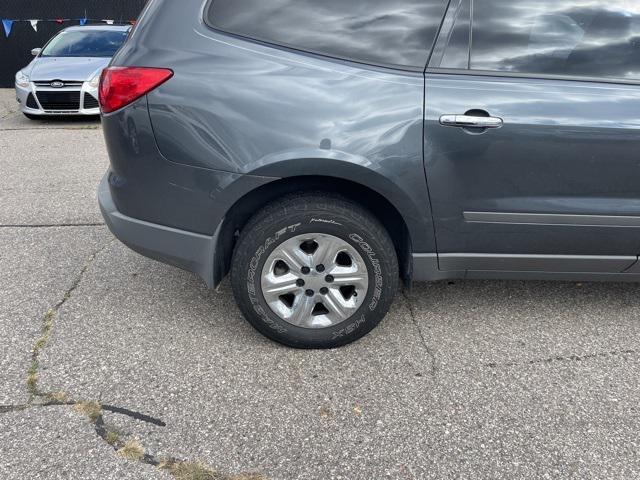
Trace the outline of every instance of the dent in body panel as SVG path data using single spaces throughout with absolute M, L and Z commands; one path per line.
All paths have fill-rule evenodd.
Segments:
M 149 118 L 146 98 L 142 98 L 129 107 L 103 117 L 102 122 L 111 164 L 109 184 L 114 203 L 122 214 L 143 221 L 200 234 L 212 235 L 233 203 L 233 199 L 276 179 L 197 168 L 168 161 L 157 149 Z M 220 198 L 217 194 L 223 191 L 229 194 Z
M 411 231 L 414 248 L 418 251 L 435 251 L 431 213 L 423 167 L 422 142 L 424 80 L 422 72 L 411 73 L 352 64 L 267 46 L 218 33 L 202 23 L 203 0 L 186 0 L 179 2 L 156 0 L 157 4 L 147 12 L 147 21 L 135 31 L 136 41 L 122 49 L 114 60 L 114 65 L 146 65 L 172 68 L 176 76 L 148 95 L 150 115 L 160 151 L 172 163 L 203 169 L 262 176 L 289 177 L 299 175 L 334 176 L 360 183 L 381 193 L 401 211 Z M 177 22 L 185 27 L 178 32 L 173 27 Z
M 422 122 L 423 75 L 411 73 L 396 74 L 376 69 L 358 68 L 341 63 L 267 47 L 210 32 L 194 38 L 200 43 L 191 49 L 193 56 L 175 65 L 176 77 L 149 96 L 151 116 L 160 149 L 171 160 L 207 168 L 248 173 L 274 155 L 294 155 L 299 149 L 322 149 L 324 153 L 336 150 L 354 157 L 367 159 L 371 165 L 401 157 L 414 162 L 422 157 L 420 139 L 415 137 L 415 130 Z
M 424 79 L 422 74 L 355 66 L 239 40 L 196 25 L 190 38 L 189 55 L 175 59 L 171 51 L 157 51 L 158 64 L 168 64 L 175 72 L 174 78 L 149 95 L 150 113 L 159 148 L 165 157 L 171 161 L 201 168 L 262 176 L 287 177 L 301 175 L 335 176 L 357 182 L 374 189 L 390 200 L 407 218 L 416 248 L 434 251 L 430 209 L 423 167 L 422 142 Z M 339 162 L 349 164 L 350 168 L 332 167 Z

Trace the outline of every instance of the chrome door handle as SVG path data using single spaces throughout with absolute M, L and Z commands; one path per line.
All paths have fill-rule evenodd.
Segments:
M 444 115 L 440 117 L 440 125 L 461 128 L 473 128 L 494 129 L 501 128 L 504 123 L 502 118 L 496 117 L 468 116 L 469 115 Z

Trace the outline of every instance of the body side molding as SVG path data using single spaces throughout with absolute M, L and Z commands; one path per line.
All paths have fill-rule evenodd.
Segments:
M 464 212 L 464 218 L 466 222 L 475 223 L 511 224 L 530 225 L 546 225 L 595 227 L 599 226 L 608 227 L 640 227 L 640 216 L 619 216 L 597 215 L 544 214 L 528 213 L 485 212 Z
M 506 255 L 484 254 L 413 254 L 413 280 L 419 282 L 461 279 L 545 280 L 584 281 L 621 281 L 640 282 L 640 260 L 634 256 L 579 256 L 545 255 Z

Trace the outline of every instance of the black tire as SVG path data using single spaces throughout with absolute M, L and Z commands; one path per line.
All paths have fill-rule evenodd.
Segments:
M 393 242 L 383 225 L 369 212 L 355 203 L 333 194 L 311 192 L 287 196 L 266 206 L 252 217 L 242 231 L 233 256 L 231 278 L 234 295 L 241 311 L 249 322 L 260 332 L 274 341 L 296 348 L 333 348 L 348 344 L 368 334 L 386 316 L 397 291 L 399 279 L 398 261 Z M 320 234 L 333 236 L 349 244 L 360 256 L 367 268 L 368 290 L 363 301 L 358 300 L 358 310 L 348 318 L 340 323 L 324 328 L 304 328 L 285 321 L 269 307 L 262 292 L 261 280 L 264 265 L 272 252 L 289 239 L 306 234 Z

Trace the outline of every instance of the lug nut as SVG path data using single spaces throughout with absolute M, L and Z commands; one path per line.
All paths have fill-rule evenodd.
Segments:
M 309 289 L 305 291 L 306 295 L 310 297 L 314 296 L 315 292 L 313 290 Z
M 324 287 L 320 289 L 320 293 L 323 295 L 327 295 L 329 291 L 330 290 L 326 287 Z
M 306 267 L 302 267 L 301 272 L 306 275 L 307 275 L 311 272 L 310 268 L 305 266 Z
M 317 266 L 316 269 L 317 272 L 321 273 L 325 271 L 325 269 L 324 265 L 321 264 Z
M 325 277 L 325 281 L 328 283 L 333 283 L 334 281 L 334 277 L 332 275 L 328 275 Z
M 304 287 L 305 285 L 305 281 L 301 279 L 299 279 L 296 281 L 296 285 L 299 287 Z

